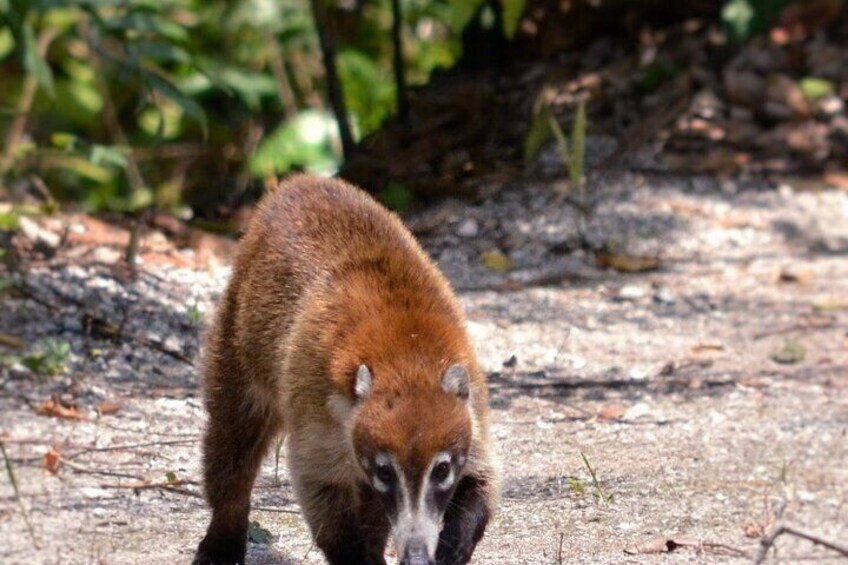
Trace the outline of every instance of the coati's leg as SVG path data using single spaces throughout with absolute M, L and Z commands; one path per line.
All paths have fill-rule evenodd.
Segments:
M 467 476 L 462 479 L 449 504 L 444 517 L 444 524 L 439 539 L 436 555 L 437 565 L 459 565 L 468 563 L 477 544 L 482 537 L 492 512 L 491 505 L 492 496 L 490 492 L 491 486 L 485 479 L 473 476 Z
M 384 551 L 390 530 L 390 526 L 379 501 L 369 487 L 361 488 L 357 497 L 346 489 L 326 484 L 303 484 L 301 491 L 301 506 L 312 531 L 317 545 L 321 549 L 330 565 L 385 565 Z
M 204 486 L 207 499 L 212 509 L 212 519 L 205 537 L 200 543 L 193 565 L 244 563 L 245 556 L 251 491 L 261 462 L 271 443 L 281 429 L 281 419 L 271 406 L 257 406 L 248 400 L 245 391 L 234 389 L 233 381 L 229 381 L 227 387 L 213 386 L 208 388 L 207 407 L 210 417 L 204 440 Z

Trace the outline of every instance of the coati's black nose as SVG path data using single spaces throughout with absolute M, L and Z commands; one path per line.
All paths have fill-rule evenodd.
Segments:
M 423 542 L 412 541 L 407 546 L 402 559 L 400 565 L 435 565 L 435 561 L 430 559 L 428 555 L 425 543 Z

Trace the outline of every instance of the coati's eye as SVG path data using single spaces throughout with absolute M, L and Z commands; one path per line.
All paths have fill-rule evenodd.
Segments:
M 377 466 L 375 473 L 376 478 L 385 485 L 389 485 L 393 482 L 394 478 L 394 473 L 391 465 L 382 464 Z
M 450 464 L 446 461 L 442 461 L 437 464 L 433 469 L 431 475 L 433 481 L 437 483 L 442 483 L 449 477 L 451 468 L 450 469 Z

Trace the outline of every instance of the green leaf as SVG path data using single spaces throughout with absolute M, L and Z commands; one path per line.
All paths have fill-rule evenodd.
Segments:
M 835 90 L 834 84 L 830 81 L 825 79 L 814 77 L 806 77 L 799 82 L 799 87 L 807 99 L 813 101 L 817 100 L 833 93 Z
M 572 131 L 571 151 L 569 165 L 569 170 L 571 181 L 575 183 L 582 183 L 584 179 L 585 157 L 585 146 L 587 123 L 585 102 L 581 102 L 578 106 Z
M 389 182 L 385 189 L 381 192 L 380 196 L 383 202 L 391 209 L 400 212 L 407 210 L 413 199 L 413 193 L 404 185 L 397 182 Z
M 24 22 L 22 28 L 23 50 L 22 55 L 23 59 L 22 63 L 26 71 L 35 76 L 38 86 L 44 90 L 49 97 L 53 98 L 54 94 L 54 89 L 53 74 L 49 66 L 43 57 L 38 53 L 37 42 L 32 27 L 28 22 Z
M 517 31 L 525 6 L 526 0 L 502 0 L 503 12 L 502 18 L 503 20 L 503 31 L 508 39 L 513 39 Z
M 326 113 L 317 111 L 304 111 L 282 125 L 262 140 L 249 161 L 249 169 L 252 175 L 259 178 L 287 171 L 294 167 L 303 168 L 318 173 L 332 173 L 338 166 L 339 156 L 334 148 L 334 142 L 337 138 L 337 125 L 334 119 Z
M 737 40 L 743 40 L 747 38 L 752 31 L 751 27 L 755 14 L 754 10 L 748 0 L 729 0 L 724 6 L 721 13 L 722 19 L 729 28 Z
M 77 141 L 77 137 L 73 134 L 65 132 L 55 132 L 51 134 L 51 144 L 55 147 L 61 149 L 72 149 Z
M 241 69 L 233 67 L 229 67 L 222 70 L 215 76 L 216 84 L 221 85 L 235 93 L 251 110 L 256 111 L 260 109 L 262 97 L 275 97 L 277 93 L 276 81 L 271 76 L 258 72 L 252 72 L 246 69 Z
M 128 44 L 127 48 L 130 53 L 136 57 L 148 59 L 161 63 L 168 63 L 189 64 L 192 62 L 191 55 L 183 48 L 177 45 L 161 41 L 148 41 L 142 40 Z
M 199 123 L 202 129 L 204 138 L 208 136 L 208 124 L 205 112 L 199 104 L 180 90 L 177 86 L 161 75 L 152 72 L 143 74 L 143 79 L 150 87 L 171 100 L 181 108 L 187 117 L 194 120 Z
M 96 165 L 105 164 L 109 164 L 117 166 L 121 168 L 125 167 L 127 163 L 126 155 L 129 151 L 125 148 L 95 144 L 92 147 L 89 157 L 90 162 Z
M 541 103 L 537 107 L 535 111 L 528 131 L 525 137 L 524 148 L 524 162 L 528 163 L 535 159 L 542 147 L 550 138 L 552 134 L 549 121 L 552 117 L 549 107 L 546 103 Z
M 92 163 L 87 159 L 77 155 L 52 154 L 41 157 L 40 166 L 46 169 L 59 169 L 71 172 L 83 178 L 102 184 L 108 183 L 112 177 L 112 173 L 103 167 Z
M 19 227 L 19 217 L 17 213 L 13 212 L 2 212 L 0 215 L 0 231 L 16 231 Z
M 166 474 L 166 478 L 167 482 L 172 483 L 178 482 L 178 478 L 176 474 L 172 471 L 168 471 Z

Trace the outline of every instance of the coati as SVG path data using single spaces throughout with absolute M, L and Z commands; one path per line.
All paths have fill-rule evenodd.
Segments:
M 210 526 L 196 553 L 194 564 L 244 563 L 250 495 L 262 458 L 279 433 L 288 437 L 287 459 L 294 491 L 315 541 L 331 564 L 383 564 L 388 536 L 392 535 L 402 565 L 460 564 L 468 562 L 497 504 L 496 469 L 490 447 L 486 383 L 465 328 L 464 315 L 449 285 L 401 221 L 360 190 L 344 182 L 299 175 L 283 183 L 262 201 L 241 243 L 231 279 L 206 338 L 203 365 L 208 423 L 203 442 L 205 493 L 213 512 Z

